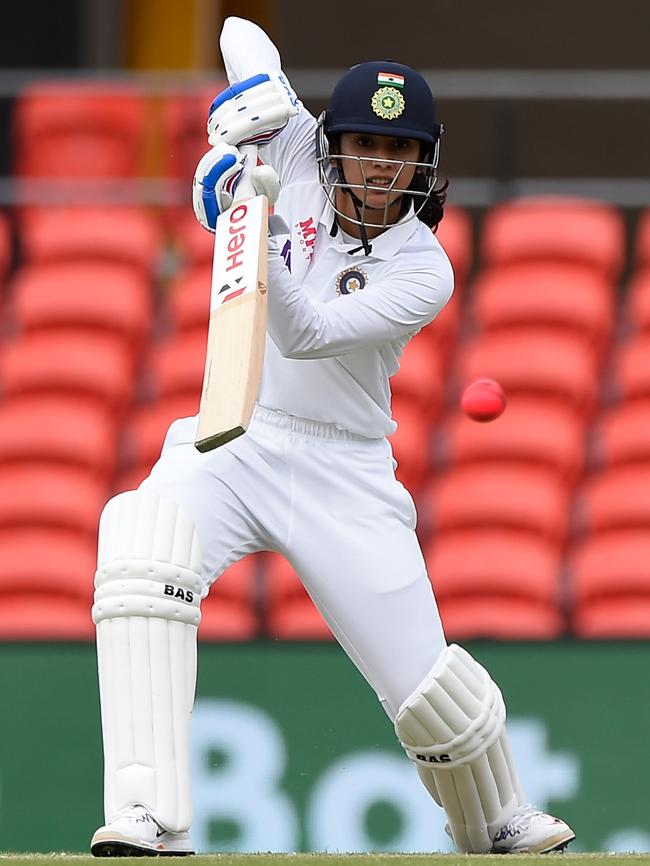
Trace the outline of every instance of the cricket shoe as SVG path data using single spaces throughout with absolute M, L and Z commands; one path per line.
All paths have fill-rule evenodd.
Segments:
M 528 804 L 520 807 L 495 836 L 491 853 L 502 854 L 543 854 L 556 851 L 561 851 L 575 838 L 575 834 L 569 826 L 562 820 L 549 815 Z
M 112 821 L 96 831 L 91 841 L 91 854 L 97 857 L 164 856 L 180 856 L 194 854 L 188 832 L 174 833 L 166 830 L 159 825 L 149 811 L 139 804 L 127 808 L 116 816 Z

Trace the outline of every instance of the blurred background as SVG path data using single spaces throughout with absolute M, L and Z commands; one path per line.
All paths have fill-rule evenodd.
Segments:
M 320 113 L 338 76 L 354 62 L 388 57 L 416 66 L 428 77 L 445 126 L 440 175 L 450 181 L 447 212 L 437 234 L 455 266 L 456 293 L 448 308 L 410 343 L 393 385 L 398 473 L 418 503 L 420 537 L 449 639 L 464 643 L 488 667 L 508 698 L 512 742 L 530 800 L 565 817 L 579 833 L 575 850 L 650 851 L 648 669 L 650 665 L 650 107 L 649 4 L 644 0 L 524 0 L 447 0 L 311 4 L 275 0 L 27 0 L 7 6 L 0 36 L 0 692 L 0 851 L 83 851 L 102 817 L 100 736 L 91 604 L 98 514 L 109 495 L 138 485 L 157 457 L 169 421 L 196 412 L 203 377 L 212 238 L 196 226 L 189 201 L 192 172 L 206 147 L 205 122 L 210 99 L 225 85 L 217 47 L 221 20 L 231 13 L 257 21 L 278 45 L 288 77 L 313 114 Z M 448 851 L 441 813 L 424 793 L 368 688 L 337 647 L 289 565 L 275 554 L 251 556 L 227 571 L 205 602 L 193 747 L 196 848 L 204 850 Z M 475 424 L 459 414 L 458 395 L 467 382 L 485 376 L 500 380 L 509 399 L 506 413 L 491 424 Z

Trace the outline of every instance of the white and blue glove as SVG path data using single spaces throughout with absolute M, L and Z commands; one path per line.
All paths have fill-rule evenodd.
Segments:
M 210 106 L 207 125 L 208 140 L 211 145 L 222 143 L 233 145 L 252 144 L 263 145 L 278 135 L 287 124 L 290 118 L 298 114 L 298 99 L 281 72 L 259 74 L 232 85 L 217 95 Z
M 276 203 L 280 190 L 280 183 L 276 172 L 271 166 L 265 165 L 251 167 L 247 165 L 247 157 L 239 152 L 235 147 L 225 144 L 220 144 L 213 147 L 199 161 L 193 180 L 192 199 L 195 216 L 202 226 L 211 232 L 215 231 L 218 216 L 229 208 L 233 203 L 238 185 L 245 170 L 256 194 L 262 194 L 267 197 L 270 206 Z

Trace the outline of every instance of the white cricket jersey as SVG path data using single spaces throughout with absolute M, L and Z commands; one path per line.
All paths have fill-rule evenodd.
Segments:
M 430 229 L 417 219 L 404 219 L 371 240 L 372 252 L 366 257 L 358 240 L 344 236 L 338 228 L 332 237 L 335 215 L 318 180 L 315 136 L 316 120 L 300 103 L 298 114 L 274 140 L 260 148 L 260 158 L 278 172 L 283 189 L 274 210 L 290 227 L 291 235 L 269 240 L 269 306 L 268 335 L 259 404 L 299 417 L 330 423 L 372 439 L 389 435 L 397 428 L 391 417 L 389 377 L 399 370 L 399 357 L 410 338 L 439 314 L 453 293 L 453 273 L 446 254 Z M 229 81 L 233 83 L 263 72 L 280 71 L 280 57 L 274 45 L 257 25 L 240 18 L 227 18 L 221 34 L 221 49 Z

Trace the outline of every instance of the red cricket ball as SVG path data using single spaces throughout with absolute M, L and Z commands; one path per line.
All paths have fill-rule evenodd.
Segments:
M 479 379 L 469 384 L 464 390 L 461 397 L 461 405 L 464 412 L 469 418 L 479 422 L 487 422 L 498 418 L 504 411 L 506 404 L 505 394 L 499 383 L 491 379 Z

